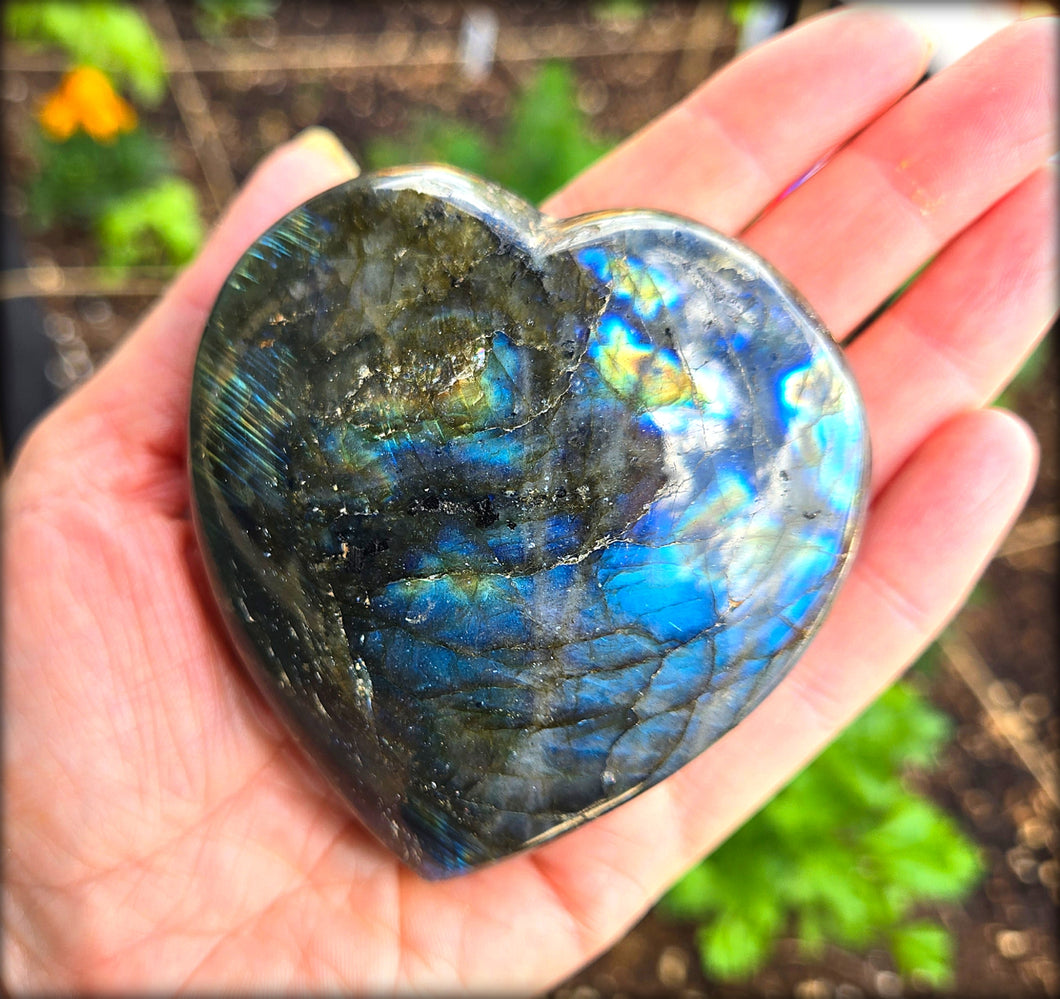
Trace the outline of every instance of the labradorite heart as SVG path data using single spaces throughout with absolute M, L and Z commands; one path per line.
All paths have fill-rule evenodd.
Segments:
M 193 380 L 190 455 L 197 526 L 216 594 L 247 665 L 299 741 L 376 835 L 422 874 L 439 877 L 467 870 L 572 828 L 675 772 L 743 718 L 789 669 L 819 624 L 847 564 L 864 505 L 868 438 L 858 394 L 835 346 L 795 293 L 749 250 L 688 220 L 647 212 L 607 213 L 556 223 L 502 190 L 456 171 L 429 167 L 376 173 L 328 191 L 286 216 L 249 249 L 226 281 L 204 333 Z

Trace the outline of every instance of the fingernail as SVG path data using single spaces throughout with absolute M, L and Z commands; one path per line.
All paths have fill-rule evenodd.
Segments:
M 311 126 L 298 134 L 293 141 L 300 146 L 311 149 L 325 156 L 338 166 L 350 171 L 352 176 L 357 177 L 360 172 L 360 167 L 346 148 L 332 131 L 322 126 Z

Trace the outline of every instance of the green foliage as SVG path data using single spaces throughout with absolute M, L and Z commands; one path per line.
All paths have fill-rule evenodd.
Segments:
M 119 269 L 138 264 L 183 263 L 192 257 L 204 237 L 196 190 L 189 182 L 172 174 L 166 145 L 138 129 L 123 135 L 110 144 L 99 144 L 82 132 L 61 143 L 40 137 L 39 170 L 30 182 L 27 201 L 32 220 L 43 229 L 55 224 L 73 225 L 95 233 L 103 265 Z
M 490 144 L 482 133 L 458 120 L 449 120 L 437 115 L 423 114 L 413 120 L 408 130 L 401 137 L 383 136 L 368 142 L 367 157 L 372 168 L 395 166 L 413 162 L 443 162 L 484 176 L 491 175 L 492 165 Z
M 377 139 L 367 144 L 367 159 L 373 168 L 425 161 L 445 162 L 479 174 L 497 182 L 536 204 L 606 152 L 614 143 L 591 136 L 587 118 L 576 105 L 574 76 L 568 64 L 553 61 L 542 66 L 528 87 L 518 96 L 500 141 L 494 143 L 473 126 L 435 116 L 422 116 L 402 137 Z
M 111 144 L 100 144 L 81 131 L 62 143 L 41 135 L 36 153 L 38 168 L 28 187 L 27 200 L 30 216 L 34 223 L 43 228 L 59 223 L 91 227 L 112 202 L 130 191 L 153 183 L 170 168 L 168 153 L 163 143 L 138 129 L 118 136 Z
M 195 19 L 198 30 L 205 36 L 212 37 L 223 35 L 230 31 L 233 26 L 241 22 L 268 18 L 274 14 L 278 6 L 278 0 L 196 0 L 196 12 Z
M 531 83 L 515 103 L 507 130 L 498 152 L 497 161 L 502 183 L 534 203 L 541 201 L 604 154 L 613 144 L 590 137 L 586 116 L 576 107 L 574 74 L 568 65 L 560 62 L 550 62 L 542 66 Z
M 750 19 L 756 7 L 759 6 L 758 0 L 730 0 L 728 7 L 728 14 L 731 21 L 738 26 L 743 27 Z
M 734 913 L 732 919 L 716 920 L 700 928 L 696 935 L 696 943 L 702 965 L 710 969 L 717 977 L 728 980 L 748 977 L 757 968 L 764 964 L 772 951 L 775 939 L 781 929 L 779 921 L 782 914 L 778 908 L 772 906 L 769 915 L 776 917 L 778 924 L 757 922 L 741 913 Z
M 94 66 L 128 86 L 138 99 L 149 105 L 156 105 L 165 94 L 166 74 L 161 47 L 150 27 L 139 12 L 126 5 L 112 2 L 65 0 L 20 0 L 5 5 L 4 26 L 8 37 L 36 47 L 54 44 L 66 52 L 72 65 Z
M 42 229 L 61 223 L 94 233 L 103 265 L 117 269 L 140 264 L 184 263 L 194 255 L 204 235 L 196 190 L 189 182 L 173 174 L 168 150 L 164 143 L 139 129 L 118 136 L 112 143 L 100 144 L 84 133 L 76 133 L 63 143 L 39 135 L 38 169 L 28 185 L 27 202 L 31 220 Z
M 945 928 L 929 922 L 908 922 L 917 905 L 930 901 L 953 901 L 966 895 L 982 873 L 976 849 L 944 812 L 907 789 L 900 774 L 907 766 L 929 766 L 950 733 L 949 720 L 924 700 L 908 682 L 890 689 L 834 743 L 729 840 L 682 878 L 660 903 L 663 913 L 701 923 L 696 937 L 705 972 L 721 979 L 746 977 L 766 963 L 779 936 L 791 927 L 806 955 L 819 955 L 828 941 L 857 950 L 888 943 L 900 972 L 943 985 L 951 975 L 951 941 Z
M 996 405 L 1010 409 L 1017 408 L 1024 393 L 1034 385 L 1041 376 L 1048 362 L 1053 346 L 1053 334 L 1051 333 L 1036 346 L 996 401 Z
M 192 258 L 202 241 L 203 225 L 199 215 L 197 194 L 193 186 L 182 178 L 168 175 L 150 187 L 134 191 L 112 202 L 99 219 L 97 229 L 103 265 L 119 269 L 137 264 L 184 263 Z
M 910 675 L 928 679 L 937 675 L 941 655 L 941 651 L 937 643 L 931 643 L 910 668 Z
M 31 221 L 42 229 L 59 224 L 81 228 L 95 233 L 103 265 L 118 269 L 142 263 L 182 263 L 192 256 L 202 240 L 203 228 L 194 187 L 174 174 L 167 145 L 138 127 L 102 142 L 79 130 L 64 141 L 53 140 L 42 130 L 36 137 L 34 151 L 37 168 L 26 189 Z M 111 2 L 69 2 L 50 0 L 43 2 L 10 2 L 4 10 L 4 24 L 9 36 L 31 46 L 57 45 L 66 53 L 72 65 L 92 66 L 127 84 L 141 101 L 156 105 L 165 92 L 166 76 L 161 48 L 146 20 L 130 6 Z
M 945 987 L 952 982 L 953 943 L 950 933 L 943 927 L 927 921 L 915 921 L 896 928 L 890 934 L 889 945 L 898 967 L 911 970 L 912 977 L 920 979 L 930 986 L 937 989 Z
M 964 604 L 965 608 L 979 608 L 988 606 L 997 599 L 997 589 L 990 580 L 981 578 L 974 586 Z
M 651 0 L 597 0 L 592 5 L 592 13 L 595 18 L 606 21 L 641 21 L 650 14 Z

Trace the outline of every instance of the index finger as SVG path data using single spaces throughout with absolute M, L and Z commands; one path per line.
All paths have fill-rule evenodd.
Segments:
M 845 10 L 808 21 L 738 58 L 685 99 L 566 186 L 543 206 L 557 217 L 610 208 L 649 208 L 685 215 L 733 235 L 783 190 L 835 148 L 896 102 L 923 74 L 929 53 L 928 42 L 903 21 L 878 11 Z

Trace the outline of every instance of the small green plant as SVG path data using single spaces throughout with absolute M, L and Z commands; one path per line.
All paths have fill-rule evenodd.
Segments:
M 45 135 L 40 135 L 36 150 L 38 169 L 28 185 L 27 204 L 32 222 L 43 229 L 59 223 L 91 228 L 110 203 L 130 192 L 153 184 L 171 168 L 168 151 L 163 143 L 141 130 L 137 129 L 118 136 L 109 144 L 99 143 L 82 131 L 61 142 Z
M 167 76 L 161 48 L 151 28 L 140 13 L 128 5 L 105 1 L 83 2 L 76 0 L 19 0 L 5 4 L 4 25 L 7 37 L 21 42 L 30 47 L 57 46 L 66 53 L 71 64 L 97 67 L 122 85 L 128 86 L 137 99 L 150 106 L 156 105 L 165 94 Z
M 241 22 L 265 19 L 272 16 L 278 7 L 278 0 L 196 0 L 195 22 L 200 33 L 207 37 L 215 37 L 227 34 L 233 27 Z
M 441 162 L 496 179 L 493 163 L 493 150 L 485 135 L 479 130 L 458 120 L 450 120 L 438 115 L 426 113 L 413 117 L 409 127 L 403 134 L 395 136 L 381 136 L 370 141 L 366 151 L 368 161 L 372 168 L 395 166 L 413 162 Z
M 160 179 L 152 186 L 135 190 L 111 202 L 97 222 L 97 232 L 104 266 L 121 269 L 134 264 L 155 263 L 185 263 L 193 257 L 203 239 L 203 226 L 199 216 L 197 194 L 191 184 L 179 176 L 167 176 Z
M 118 271 L 134 264 L 183 263 L 192 256 L 203 234 L 195 190 L 188 182 L 174 175 L 167 145 L 143 130 L 136 109 L 114 88 L 114 79 L 124 82 L 145 103 L 157 103 L 165 91 L 166 76 L 160 45 L 142 15 L 124 4 L 105 2 L 74 3 L 51 0 L 43 3 L 10 3 L 3 13 L 8 34 L 31 47 L 51 45 L 60 47 L 74 64 L 40 106 L 37 115 L 39 130 L 31 142 L 37 169 L 26 186 L 30 220 L 42 229 L 61 224 L 91 232 L 97 239 L 102 265 Z
M 536 204 L 612 148 L 615 142 L 592 135 L 586 115 L 576 105 L 574 76 L 569 66 L 559 61 L 543 64 L 527 88 L 517 98 L 500 140 L 494 143 L 474 126 L 436 116 L 420 116 L 404 136 L 380 138 L 369 143 L 366 150 L 369 163 L 375 168 L 428 160 L 445 162 L 479 174 L 497 182 Z
M 576 105 L 574 75 L 567 63 L 551 62 L 543 65 L 529 86 L 514 105 L 508 129 L 498 151 L 498 162 L 505 184 L 534 203 L 542 200 L 607 152 L 615 142 L 595 139 L 590 132 L 587 118 Z
M 819 955 L 828 941 L 859 951 L 880 944 L 888 946 L 900 972 L 939 988 L 952 981 L 952 941 L 949 931 L 934 921 L 913 918 L 926 902 L 953 902 L 965 896 L 982 874 L 976 847 L 938 807 L 908 789 L 901 776 L 906 767 L 928 767 L 949 735 L 949 719 L 927 703 L 908 681 L 891 688 L 779 794 L 717 850 L 685 875 L 659 904 L 666 915 L 698 922 L 697 943 L 705 972 L 719 979 L 746 978 L 767 963 L 780 936 L 793 932 L 807 956 Z

